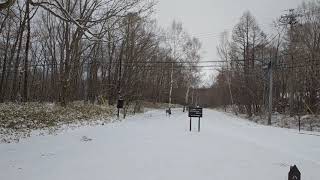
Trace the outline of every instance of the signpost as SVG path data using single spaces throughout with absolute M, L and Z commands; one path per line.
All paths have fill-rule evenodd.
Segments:
M 121 110 L 124 106 L 124 101 L 121 97 L 120 99 L 118 99 L 117 107 L 118 111 L 118 114 L 117 115 L 119 120 L 120 114 L 120 108 Z
M 192 130 L 192 118 L 199 118 L 198 121 L 198 132 L 200 132 L 200 128 L 201 124 L 200 126 L 201 119 L 203 116 L 203 108 L 197 107 L 189 107 L 189 111 L 190 125 L 190 133 Z
M 298 97 L 298 105 L 297 110 L 298 114 L 297 112 L 298 117 L 299 127 L 299 133 L 301 130 L 301 115 L 303 114 L 303 110 L 302 99 L 300 95 Z

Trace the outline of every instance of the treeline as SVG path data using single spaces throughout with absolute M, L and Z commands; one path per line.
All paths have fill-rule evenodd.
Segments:
M 267 35 L 250 12 L 245 12 L 240 19 L 239 23 L 235 25 L 230 37 L 227 32 L 223 33 L 220 44 L 217 48 L 222 61 L 224 61 L 214 84 L 210 89 L 212 96 L 211 104 L 215 106 L 228 106 L 232 105 L 235 111 L 245 113 L 249 116 L 265 113 L 270 108 L 269 104 L 272 102 L 272 111 L 290 115 L 305 114 L 310 114 L 317 115 L 320 111 L 320 7 L 320 1 L 308 1 L 299 6 L 296 10 L 289 10 L 288 13 L 282 16 L 275 21 L 273 30 L 276 34 Z
M 157 25 L 156 21 L 151 18 L 155 2 L 148 0 L 50 0 L 45 1 L 29 0 L 17 0 L 10 7 L 0 10 L 0 102 L 12 101 L 16 102 L 43 101 L 60 102 L 64 105 L 72 101 L 83 100 L 94 103 L 100 100 L 114 104 L 121 95 L 128 103 L 138 100 L 146 100 L 154 102 L 173 102 L 183 104 L 188 100 L 189 89 L 196 83 L 198 70 L 195 66 L 200 59 L 199 53 L 201 45 L 198 39 L 189 36 L 184 30 L 181 23 L 173 22 L 170 28 L 164 30 Z

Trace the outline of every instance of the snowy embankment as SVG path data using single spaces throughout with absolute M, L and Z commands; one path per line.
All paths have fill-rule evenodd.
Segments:
M 188 132 L 188 118 L 186 113 L 182 113 L 180 109 L 175 109 L 171 118 L 165 116 L 164 110 L 155 110 L 131 117 L 122 122 L 108 124 L 104 126 L 84 127 L 74 130 L 65 131 L 57 136 L 36 136 L 24 139 L 20 143 L 0 144 L 0 179 L 21 180 L 54 180 L 58 179 L 79 180 L 157 180 L 193 180 L 197 179 L 206 180 L 218 179 L 223 180 L 232 180 L 236 179 L 243 180 L 282 180 L 287 179 L 287 175 L 290 165 L 296 164 L 302 173 L 302 178 L 306 180 L 320 180 L 320 136 L 314 135 L 300 134 L 295 130 L 283 129 L 259 125 L 250 122 L 233 116 L 212 110 L 205 110 L 200 133 L 196 132 L 196 118 L 194 122 L 195 132 Z
M 76 128 L 83 126 L 105 124 L 113 122 L 117 113 L 117 109 L 116 106 L 109 105 L 104 100 L 100 105 L 96 104 L 85 103 L 84 101 L 75 101 L 64 107 L 55 103 L 40 103 L 36 102 L 26 103 L 0 103 L 0 143 L 4 143 L 19 142 L 21 139 L 36 135 L 56 134 L 65 129 Z M 126 106 L 126 116 L 143 112 L 145 108 L 161 109 L 165 109 L 169 105 L 164 103 L 155 103 L 138 101 Z M 123 118 L 123 109 L 119 112 Z M 174 104 L 173 107 L 181 107 L 181 106 Z
M 297 115 L 291 116 L 286 114 L 282 114 L 280 113 L 276 112 L 272 114 L 272 126 L 291 129 L 299 129 L 299 116 Z M 309 115 L 301 115 L 300 120 L 300 125 L 302 130 L 320 132 L 320 116 L 318 115 L 313 115 L 307 114 Z M 266 125 L 267 125 L 268 119 L 268 118 L 267 114 L 263 115 L 254 115 L 249 119 L 252 121 L 259 124 Z M 226 108 L 226 109 L 222 108 L 218 109 L 222 112 L 227 112 L 230 114 L 235 114 L 231 107 Z M 238 113 L 238 116 L 243 118 L 247 118 L 247 115 L 245 114 Z
M 64 107 L 58 104 L 50 103 L 19 103 L 21 104 L 13 103 L 0 103 L 0 143 L 18 142 L 22 138 L 28 137 L 35 134 L 53 134 L 65 128 L 70 128 L 85 125 L 92 125 L 110 122 L 111 118 L 115 113 L 115 107 L 106 105 L 91 105 L 80 101 L 78 102 L 70 103 L 68 106 Z

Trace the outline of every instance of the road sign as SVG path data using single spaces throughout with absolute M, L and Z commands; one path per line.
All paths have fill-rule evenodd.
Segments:
M 192 118 L 192 117 L 201 118 L 203 117 L 203 108 L 193 107 L 189 107 L 189 117 Z
M 203 108 L 197 107 L 189 107 L 189 111 L 190 123 L 190 131 L 192 131 L 192 118 L 199 118 L 198 121 L 198 132 L 200 132 L 200 123 L 201 119 L 203 116 Z
M 124 100 L 123 99 L 119 99 L 117 104 L 117 108 L 120 109 L 124 107 Z
M 290 170 L 288 174 L 288 180 L 301 180 L 301 174 L 296 165 L 293 166 L 292 167 L 291 165 Z

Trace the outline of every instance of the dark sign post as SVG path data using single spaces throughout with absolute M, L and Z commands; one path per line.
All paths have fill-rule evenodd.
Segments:
M 301 180 L 301 174 L 296 165 L 293 166 L 292 167 L 291 165 L 290 170 L 288 174 L 288 180 Z
M 199 118 L 198 123 L 198 130 L 200 133 L 200 123 L 201 119 L 203 116 L 203 108 L 195 107 L 189 107 L 189 111 L 190 123 L 190 131 L 192 131 L 192 118 Z
M 120 112 L 120 108 L 121 110 L 124 106 L 124 101 L 121 97 L 118 101 L 117 105 L 118 113 L 117 115 L 118 117 L 119 120 Z
M 302 99 L 300 95 L 298 98 L 298 115 L 299 129 L 299 133 L 301 130 L 301 116 L 303 112 L 302 108 L 303 110 L 302 103 Z

